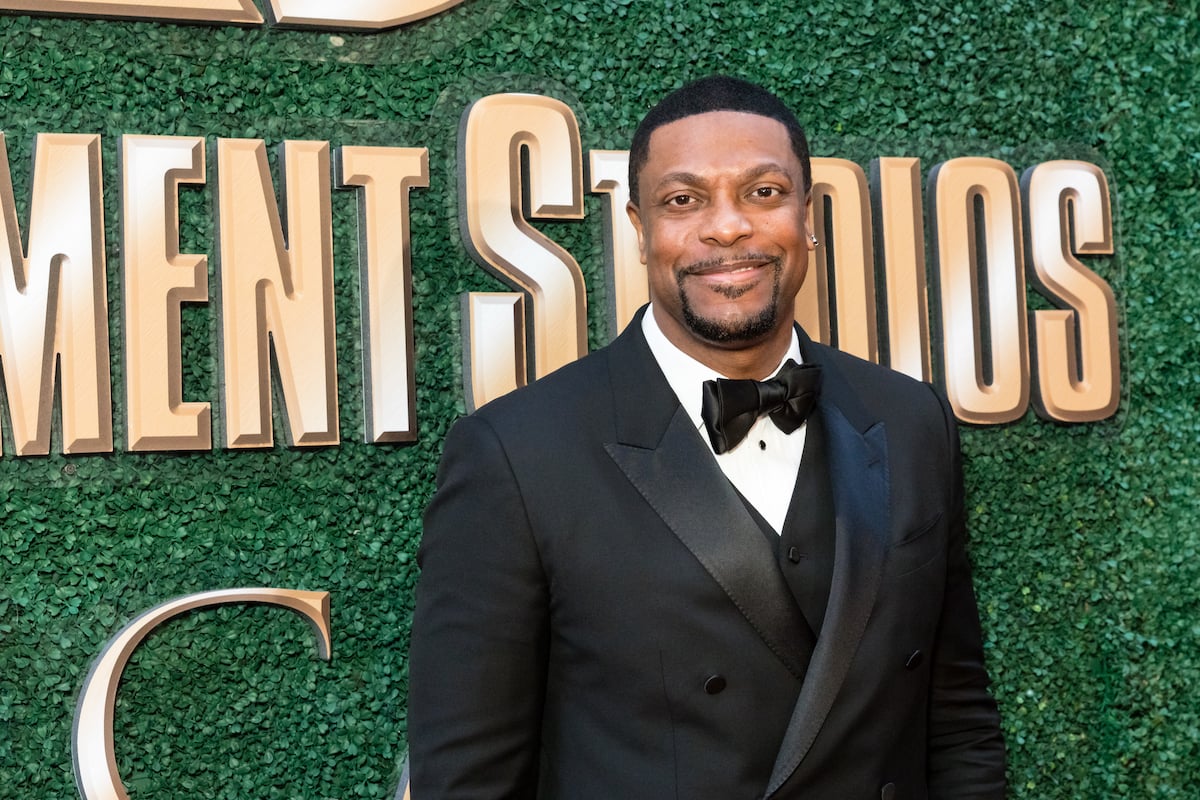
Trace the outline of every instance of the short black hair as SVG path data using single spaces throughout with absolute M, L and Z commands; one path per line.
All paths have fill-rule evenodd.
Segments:
M 648 159 L 651 134 L 659 127 L 690 116 L 717 111 L 731 111 L 751 113 L 777 120 L 785 126 L 794 152 L 800 162 L 805 193 L 810 192 L 812 183 L 809 150 L 805 133 L 794 113 L 776 96 L 761 86 L 742 79 L 720 75 L 713 75 L 689 83 L 667 95 L 647 113 L 635 131 L 631 144 L 629 158 L 629 195 L 635 205 L 639 203 L 639 174 Z

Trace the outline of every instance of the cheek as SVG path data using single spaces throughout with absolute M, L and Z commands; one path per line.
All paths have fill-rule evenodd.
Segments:
M 642 252 L 651 299 L 660 305 L 673 306 L 677 303 L 678 288 L 676 278 L 676 268 L 680 262 L 677 249 L 666 245 L 662 236 L 648 236 L 644 241 Z
M 660 226 L 653 229 L 647 229 L 640 243 L 640 248 L 642 263 L 646 266 L 648 277 L 652 283 L 656 280 L 663 279 L 658 277 L 664 273 L 672 273 L 675 267 L 680 263 L 679 248 L 673 241 L 668 232 Z
M 760 231 L 764 236 L 768 237 L 784 250 L 806 250 L 808 239 L 808 226 L 805 218 L 797 215 L 793 209 L 779 209 L 777 213 L 764 217 Z
M 662 264 L 677 264 L 686 260 L 686 252 L 689 235 L 688 229 L 681 225 L 669 223 L 663 220 L 657 220 L 646 228 L 641 239 L 641 251 L 646 258 Z
M 806 264 L 811 251 L 808 230 L 804 224 L 797 225 L 793 219 L 787 219 L 776 224 L 762 227 L 761 232 L 764 239 L 769 241 L 780 251 L 789 255 L 792 260 L 802 264 Z
M 793 295 L 798 293 L 804 282 L 808 271 L 808 260 L 806 255 L 802 255 L 792 271 L 791 275 L 787 281 L 789 285 L 788 292 Z
M 674 271 L 660 263 L 656 266 L 647 266 L 647 277 L 651 298 L 660 301 L 666 300 L 674 297 L 677 291 Z
M 764 231 L 777 248 L 786 255 L 787 268 L 782 278 L 784 294 L 792 294 L 797 293 L 804 282 L 808 272 L 812 255 L 809 247 L 807 230 L 803 225 L 797 226 L 794 221 L 789 219 L 782 222 L 768 231 Z

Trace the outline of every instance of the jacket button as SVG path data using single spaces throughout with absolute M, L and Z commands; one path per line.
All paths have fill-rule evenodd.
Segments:
M 896 788 L 894 783 L 889 782 L 882 787 L 881 792 L 881 800 L 894 800 L 896 793 Z
M 916 650 L 910 655 L 905 663 L 905 668 L 911 670 L 916 669 L 923 661 L 923 654 L 921 650 Z
M 713 675 L 706 679 L 704 686 L 704 691 L 708 694 L 713 695 L 718 694 L 726 688 L 727 683 L 725 677 L 719 675 Z

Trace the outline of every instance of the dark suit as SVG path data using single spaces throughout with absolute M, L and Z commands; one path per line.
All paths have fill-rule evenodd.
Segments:
M 655 363 L 641 332 L 640 315 L 613 344 L 459 421 L 447 438 L 436 495 L 427 512 L 412 642 L 408 725 L 413 798 L 553 798 L 557 800 L 729 800 L 767 797 L 813 800 L 1004 797 L 1004 752 L 995 704 L 987 692 L 977 613 L 965 551 L 958 442 L 953 417 L 928 386 L 801 338 L 805 360 L 822 365 L 824 381 L 816 418 L 832 488 L 833 564 L 824 620 L 810 626 L 790 585 L 789 568 L 808 563 L 767 537 L 724 475 Z M 787 525 L 805 517 L 797 490 Z

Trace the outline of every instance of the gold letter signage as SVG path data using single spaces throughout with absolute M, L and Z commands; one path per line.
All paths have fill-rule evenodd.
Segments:
M 934 212 L 935 269 L 940 288 L 946 392 L 956 416 L 963 421 L 980 424 L 996 424 L 1016 420 L 1025 413 L 1029 400 L 1029 371 L 1026 338 L 1026 307 L 1017 180 L 1010 165 L 993 159 L 958 158 L 936 166 L 930 178 Z
M 97 16 L 121 18 L 173 20 L 230 24 L 260 24 L 265 21 L 252 0 L 1 0 L 0 10 L 47 13 L 68 16 Z M 323 0 L 269 0 L 274 21 L 281 25 L 333 29 L 349 28 L 378 31 L 428 17 L 459 4 L 461 0 Z
M 216 428 L 225 448 L 272 447 L 277 420 L 289 446 L 330 446 L 340 442 L 334 307 L 334 286 L 332 187 L 358 193 L 364 439 L 370 443 L 414 441 L 417 437 L 409 193 L 430 183 L 425 148 L 341 146 L 335 154 L 327 141 L 288 141 L 281 146 L 278 192 L 262 139 L 217 139 L 214 253 L 180 253 L 179 193 L 184 186 L 206 186 L 205 138 L 129 134 L 121 138 L 122 302 L 126 446 L 130 452 L 211 449 Z M 957 419 L 982 426 L 1012 422 L 1032 408 L 1043 418 L 1070 423 L 1096 422 L 1116 414 L 1120 393 L 1117 305 L 1111 287 L 1081 259 L 1114 253 L 1108 181 L 1098 166 L 1080 161 L 1052 161 L 1027 168 L 1019 182 L 1009 163 L 965 156 L 932 167 L 925 184 L 932 249 L 926 259 L 920 161 L 911 157 L 873 159 L 869 171 L 846 159 L 813 158 L 813 227 L 826 246 L 817 250 L 794 315 L 819 340 L 926 381 L 942 380 Z M 464 111 L 458 145 L 459 231 L 468 253 L 509 290 L 467 293 L 462 297 L 463 389 L 470 410 L 583 356 L 587 349 L 587 286 L 576 258 L 532 225 L 532 220 L 584 220 L 584 189 L 602 197 L 608 332 L 614 336 L 648 298 L 646 275 L 626 213 L 628 153 L 600 149 L 584 155 L 576 116 L 566 104 L 540 95 L 498 94 L 476 100 Z M 111 452 L 113 445 L 100 135 L 43 133 L 36 139 L 26 253 L 2 133 L 0 153 L 0 364 L 16 456 L 49 453 L 57 396 L 64 454 Z M 181 306 L 209 304 L 209 279 L 216 283 L 211 312 L 217 319 L 221 397 L 183 397 Z M 1026 309 L 1029 289 L 1053 307 Z M 273 379 L 283 403 L 272 411 Z
M 3 369 L 14 443 L 18 456 L 37 455 L 49 453 L 56 359 L 61 377 L 62 449 L 67 454 L 108 452 L 113 449 L 100 137 L 92 134 L 39 134 L 36 143 L 27 258 L 23 252 L 5 140 L 0 132 L 0 233 L 5 241 L 0 249 L 0 365 Z
M 333 3 L 328 0 L 271 0 L 272 17 L 281 25 L 326 28 L 358 28 L 373 31 L 377 31 L 425 18 L 459 4 L 463 0 L 343 0 Z
M 155 627 L 188 611 L 228 604 L 261 603 L 293 610 L 305 617 L 317 638 L 317 656 L 325 661 L 330 658 L 331 643 L 328 593 L 271 588 L 247 588 L 210 591 L 181 597 L 152 608 L 137 617 L 112 638 L 93 664 L 85 681 L 77 703 L 73 727 L 72 748 L 77 787 L 83 800 L 129 800 L 117 770 L 113 725 L 116 695 L 122 672 L 133 652 Z
M 1111 214 L 1107 181 L 1102 171 L 1094 165 L 1075 161 L 1053 161 L 1028 169 L 1022 179 L 1029 252 L 1028 271 L 1035 286 L 1059 308 L 1034 312 L 1034 363 L 1035 403 L 1042 417 L 1065 422 L 1087 422 L 1103 419 L 1115 413 L 1119 398 L 1120 379 L 1115 300 L 1110 286 L 1078 260 L 1077 254 L 1097 255 L 1113 253 Z
M 329 145 L 324 142 L 289 142 L 284 145 L 281 158 L 285 171 L 288 231 L 286 243 L 263 141 L 224 139 L 218 141 L 218 223 L 220 243 L 222 370 L 224 378 L 224 441 L 229 448 L 268 446 L 273 444 L 269 364 L 276 366 L 287 411 L 288 444 L 331 445 L 339 441 L 335 339 Z
M 361 188 L 359 220 L 360 261 L 360 283 L 364 300 L 362 314 L 364 397 L 367 443 L 411 441 L 416 439 L 415 378 L 412 309 L 411 255 L 408 200 L 410 189 L 429 186 L 428 154 L 425 148 L 344 147 L 340 152 L 338 186 Z
M 919 158 L 879 158 L 872 161 L 873 204 L 876 223 L 874 228 L 876 253 L 884 277 L 885 291 L 887 362 L 890 367 L 918 379 L 928 381 L 932 379 L 931 352 L 928 312 L 928 304 Z
M 123 300 L 125 332 L 126 421 L 129 451 L 211 449 L 211 410 L 208 402 L 185 402 L 182 396 L 181 303 L 207 301 L 207 257 L 179 254 L 179 223 L 178 190 L 181 184 L 203 184 L 205 171 L 204 140 L 199 137 L 122 136 L 123 259 Z
M 536 95 L 505 94 L 490 96 L 475 102 L 466 112 L 459 144 L 461 195 L 464 203 L 463 236 L 469 250 L 486 269 L 525 293 L 531 333 L 527 338 L 533 378 L 541 377 L 587 353 L 586 295 L 582 272 L 573 257 L 530 225 L 521 201 L 526 188 L 529 199 L 528 215 L 536 219 L 583 219 L 582 162 L 579 128 L 572 110 L 559 101 Z M 494 329 L 471 328 L 466 332 L 464 349 L 477 347 L 481 341 L 505 340 L 515 349 L 521 337 L 498 326 Z M 476 407 L 493 398 L 473 386 L 468 389 L 468 406 Z M 529 187 L 522 186 L 522 161 L 527 158 Z M 477 356 L 470 361 L 475 369 L 488 368 Z M 499 387 L 498 379 L 486 378 L 481 384 Z M 476 325 L 486 317 L 467 316 Z M 525 383 L 518 374 L 517 385 Z
M 876 324 L 876 297 L 870 211 L 866 177 L 861 167 L 845 159 L 813 158 L 812 162 L 813 228 L 825 245 L 814 252 L 815 267 L 806 281 L 806 291 L 797 300 L 797 320 L 814 336 L 826 342 L 836 342 L 838 348 L 868 360 L 878 361 L 878 344 Z M 832 297 L 829 291 L 830 276 L 836 274 Z M 831 336 L 831 316 L 836 318 L 836 334 Z M 828 261 L 832 252 L 835 261 Z

